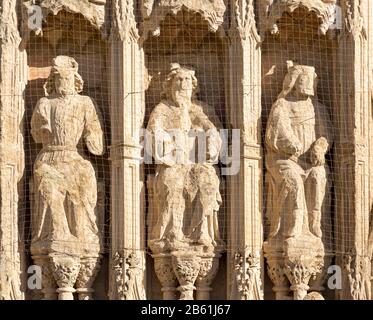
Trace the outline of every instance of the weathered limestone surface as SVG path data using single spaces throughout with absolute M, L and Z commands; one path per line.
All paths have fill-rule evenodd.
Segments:
M 162 258 L 167 261 L 171 258 L 173 268 L 168 272 L 174 272 L 179 282 L 180 300 L 193 299 L 194 284 L 198 276 L 197 287 L 197 299 L 205 299 L 209 297 L 208 291 L 217 268 L 219 253 L 218 247 L 222 245 L 219 230 L 217 214 L 222 200 L 219 188 L 219 178 L 214 165 L 217 161 L 222 142 L 217 129 L 219 125 L 217 117 L 211 114 L 211 108 L 199 101 L 195 97 L 198 87 L 197 79 L 194 71 L 173 63 L 163 86 L 164 92 L 164 100 L 159 103 L 151 113 L 147 128 L 154 141 L 153 157 L 158 164 L 154 181 L 154 211 L 148 220 L 149 227 L 148 240 L 155 259 L 159 264 Z M 191 152 L 196 151 L 197 142 L 207 144 L 204 159 L 191 157 Z M 168 286 L 163 297 L 168 298 L 172 289 Z M 199 132 L 206 135 L 200 139 L 196 139 Z M 160 281 L 164 275 L 164 268 L 160 268 L 161 274 Z
M 83 81 L 78 72 L 78 64 L 72 57 L 59 56 L 54 59 L 50 76 L 44 86 L 46 97 L 39 100 L 34 110 L 31 122 L 31 133 L 35 141 L 43 146 L 34 165 L 34 208 L 32 208 L 32 232 L 31 253 L 36 264 L 48 271 L 48 277 L 44 273 L 43 282 L 44 299 L 55 299 L 58 292 L 61 300 L 73 299 L 72 293 L 76 291 L 81 300 L 91 299 L 91 287 L 99 268 L 101 247 L 96 213 L 97 195 L 97 183 L 94 169 L 91 164 L 80 155 L 77 146 L 82 136 L 90 152 L 100 156 L 104 151 L 104 141 L 101 120 L 94 102 L 91 98 L 79 94 L 83 89 Z
M 345 0 L 0 0 L 0 299 L 158 299 L 324 299 L 372 299 L 371 264 L 373 252 L 372 208 L 373 200 L 373 119 L 373 54 L 373 6 L 371 1 Z M 28 287 L 27 260 L 42 269 L 42 290 Z M 340 266 L 342 289 L 334 291 L 328 284 L 328 267 L 332 264 Z M 228 129 L 228 136 L 222 135 L 222 129 Z
M 23 271 L 24 249 L 22 223 L 20 216 L 22 206 L 19 206 L 19 189 L 22 193 L 22 184 L 21 180 L 23 176 L 24 164 L 23 134 L 24 90 L 27 80 L 27 57 L 25 52 L 21 52 L 18 47 L 21 41 L 17 26 L 17 3 L 13 1 L 0 1 L 0 8 L 0 126 L 0 253 L 0 299 L 23 299 L 25 287 L 21 277 Z
M 290 60 L 288 66 L 288 71 L 283 84 L 283 89 L 273 107 L 268 119 L 265 139 L 267 152 L 266 157 L 266 165 L 268 177 L 267 212 L 270 222 L 270 232 L 267 241 L 264 246 L 270 269 L 280 269 L 279 272 L 287 275 L 292 285 L 291 289 L 294 291 L 294 299 L 303 299 L 307 292 L 308 282 L 311 276 L 315 275 L 321 271 L 324 255 L 324 247 L 322 242 L 321 219 L 326 190 L 328 181 L 325 156 L 333 140 L 330 120 L 327 117 L 324 106 L 314 99 L 317 77 L 314 67 L 293 64 Z M 298 268 L 308 269 L 300 279 L 294 279 Z

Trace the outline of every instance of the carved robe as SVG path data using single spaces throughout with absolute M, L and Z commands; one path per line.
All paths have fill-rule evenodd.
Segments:
M 196 242 L 200 241 L 206 244 L 215 244 L 219 237 L 217 215 L 221 201 L 221 196 L 219 190 L 219 179 L 212 163 L 186 163 L 166 164 L 167 153 L 172 151 L 173 147 L 168 147 L 166 143 L 162 160 L 156 154 L 155 159 L 163 163 L 157 165 L 155 183 L 155 196 L 160 207 L 156 216 L 150 220 L 150 237 L 152 241 L 163 240 L 181 242 Z M 185 116 L 181 108 L 174 106 L 171 101 L 162 101 L 152 112 L 147 129 L 154 134 L 160 131 L 181 130 L 187 134 L 190 129 L 201 129 L 205 131 L 217 129 L 204 112 L 209 106 L 203 106 L 200 102 L 194 101 L 189 108 L 189 115 Z M 220 135 L 211 135 L 210 140 L 210 152 L 219 155 L 221 144 Z M 191 146 L 186 142 L 180 147 L 187 157 L 189 153 Z M 210 117 L 217 122 L 217 117 Z
M 100 251 L 100 240 L 95 211 L 97 196 L 97 190 L 95 172 L 92 164 L 81 156 L 76 147 L 82 136 L 90 152 L 96 155 L 102 155 L 104 151 L 103 131 L 96 108 L 92 100 L 85 96 L 75 95 L 64 98 L 50 97 L 42 98 L 38 103 L 32 117 L 31 126 L 31 133 L 36 143 L 42 143 L 43 147 L 36 160 L 34 167 L 35 205 L 32 216 L 32 241 L 31 250 L 34 255 L 42 254 L 59 253 L 97 257 Z
M 320 221 L 312 221 L 312 212 L 321 210 L 325 196 L 327 179 L 327 166 L 314 166 L 311 162 L 311 150 L 317 140 L 322 137 L 326 138 L 330 146 L 332 140 L 331 127 L 326 108 L 315 100 L 309 99 L 302 101 L 291 101 L 281 97 L 273 106 L 268 121 L 266 136 L 266 143 L 267 151 L 266 158 L 267 178 L 269 186 L 267 210 L 271 225 L 269 239 L 282 234 L 285 238 L 299 235 L 303 232 L 308 232 L 308 224 L 310 224 L 310 230 L 313 231 L 313 223 L 320 225 Z M 293 153 L 295 146 L 301 146 L 300 155 L 295 157 Z M 283 231 L 279 232 L 281 227 Z

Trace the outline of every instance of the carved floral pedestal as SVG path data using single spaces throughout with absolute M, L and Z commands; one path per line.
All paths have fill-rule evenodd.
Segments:
M 49 257 L 45 255 L 36 256 L 34 255 L 33 257 L 34 263 L 40 267 L 42 272 L 42 288 L 43 300 L 56 300 L 58 299 L 57 288 L 57 284 L 54 278 L 52 268 Z
M 196 285 L 196 300 L 210 300 L 210 293 L 212 290 L 211 285 L 218 271 L 219 267 L 219 258 L 222 256 L 218 253 L 214 254 L 210 254 L 202 255 L 201 257 L 199 274 L 198 274 L 195 285 Z
M 220 253 L 199 253 L 193 250 L 185 251 L 179 250 L 164 254 L 157 254 L 153 255 L 155 271 L 158 278 L 162 286 L 163 300 L 176 300 L 176 291 L 180 292 L 179 300 L 194 300 L 194 291 L 196 300 L 206 300 L 210 299 L 211 284 L 218 272 Z
M 73 293 L 77 291 L 73 288 L 76 281 L 79 274 L 80 268 L 80 262 L 78 257 L 61 255 L 55 255 L 51 257 L 51 265 L 54 277 L 57 283 L 58 287 L 57 291 L 59 300 L 74 300 Z
M 324 253 L 323 246 L 320 239 L 310 235 L 309 237 L 295 238 L 291 238 L 284 241 L 283 251 L 278 246 L 278 241 L 265 242 L 264 247 L 265 256 L 267 260 L 268 268 L 268 274 L 274 285 L 273 290 L 275 292 L 276 300 L 290 300 L 289 291 L 293 291 L 293 300 L 303 300 L 310 289 L 309 285 L 312 279 L 314 284 L 321 283 L 320 280 L 325 274 L 323 273 L 324 259 Z M 311 290 L 315 290 L 314 285 Z
M 306 296 L 309 289 L 310 289 L 309 284 L 311 278 L 315 279 L 317 275 L 321 273 L 324 263 L 324 247 L 321 239 L 316 237 L 311 234 L 305 234 L 300 238 L 293 238 L 287 239 L 284 243 L 284 250 L 285 254 L 284 265 L 284 271 L 291 284 L 290 288 L 293 292 L 294 300 L 303 300 Z
M 74 256 L 57 254 L 53 255 L 47 255 L 33 256 L 35 264 L 42 268 L 42 286 L 43 300 L 74 300 L 74 293 L 77 293 L 79 300 L 92 300 L 92 295 L 94 291 L 92 288 L 94 281 L 100 268 L 100 261 L 101 257 L 89 257 L 81 258 Z
M 310 291 L 312 291 L 321 293 L 326 290 L 325 289 L 324 285 L 328 275 L 327 270 L 330 265 L 331 265 L 334 255 L 335 254 L 329 253 L 325 253 L 323 264 L 321 271 L 317 274 L 315 278 L 311 278 L 309 285 L 310 287 Z
M 179 282 L 179 287 L 176 289 L 180 292 L 180 296 L 179 300 L 194 300 L 193 295 L 194 291 L 196 288 L 194 285 L 200 270 L 200 266 L 201 258 L 197 256 L 192 252 L 176 251 L 178 252 L 172 252 L 172 263 L 173 269 Z
M 77 278 L 76 285 L 76 291 L 78 294 L 78 300 L 91 300 L 93 299 L 92 295 L 94 291 L 92 288 L 95 279 L 97 275 L 101 265 L 100 266 L 101 257 L 87 257 L 81 259 L 81 265 L 79 274 Z
M 172 262 L 172 256 L 169 254 L 158 254 L 154 255 L 153 254 L 155 272 L 162 286 L 163 300 L 176 300 L 176 287 L 178 283 L 176 276 L 173 269 Z
M 267 265 L 268 265 L 267 269 L 268 275 L 274 285 L 272 289 L 274 291 L 276 300 L 290 300 L 289 293 L 289 282 L 285 274 L 284 269 L 284 261 L 283 252 L 272 252 L 265 248 L 265 256 L 267 260 Z

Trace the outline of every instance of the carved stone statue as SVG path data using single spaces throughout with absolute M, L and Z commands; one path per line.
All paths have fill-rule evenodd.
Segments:
M 155 254 L 171 253 L 177 251 L 185 252 L 173 254 L 174 265 L 179 265 L 178 270 L 188 270 L 179 266 L 184 262 L 193 259 L 193 254 L 206 253 L 210 254 L 209 259 L 213 259 L 215 249 L 220 241 L 217 214 L 221 201 L 221 196 L 219 190 L 219 179 L 214 165 L 217 161 L 221 146 L 221 138 L 213 121 L 218 125 L 217 117 L 213 115 L 210 107 L 196 100 L 197 82 L 194 71 L 183 67 L 177 64 L 172 64 L 171 69 L 164 84 L 164 98 L 151 113 L 147 129 L 154 136 L 155 144 L 153 151 L 154 158 L 158 164 L 154 184 L 155 200 L 158 208 L 149 222 L 149 246 Z M 207 139 L 207 155 L 204 161 L 192 161 L 190 155 L 193 151 L 195 146 L 192 132 L 205 132 Z M 198 270 L 193 269 L 195 277 L 193 283 L 198 275 Z M 192 297 L 189 293 L 184 295 L 185 299 Z M 175 271 L 180 282 L 182 276 Z M 164 148 L 160 153 L 159 143 Z
M 288 265 L 299 265 L 299 260 L 309 256 L 311 251 L 313 256 L 308 260 L 312 262 L 323 257 L 324 250 L 322 241 L 321 219 L 327 184 L 327 169 L 325 161 L 325 157 L 332 139 L 326 107 L 320 104 L 315 97 L 316 76 L 314 67 L 294 64 L 288 61 L 288 73 L 284 79 L 283 90 L 272 108 L 269 116 L 265 139 L 267 152 L 266 157 L 266 163 L 268 183 L 268 200 L 267 211 L 270 222 L 270 233 L 265 248 L 266 252 L 284 252 L 286 258 L 298 260 Z
M 154 219 L 150 232 L 150 243 L 153 250 L 158 251 L 157 247 L 164 249 L 177 249 L 193 243 L 211 246 L 215 246 L 220 239 L 217 224 L 217 214 L 221 201 L 221 196 L 219 190 L 219 181 L 214 164 L 219 154 L 221 146 L 221 140 L 216 127 L 203 110 L 207 107 L 194 98 L 197 86 L 197 80 L 193 71 L 174 64 L 164 84 L 165 98 L 161 103 L 157 105 L 151 114 L 147 129 L 152 133 L 157 141 L 168 134 L 177 136 L 180 142 L 176 147 L 181 152 L 181 156 L 174 152 L 174 141 L 161 141 L 165 146 L 163 154 L 158 154 L 158 149 L 155 145 L 154 158 L 158 163 L 155 182 L 156 197 L 160 207 L 159 216 Z M 208 159 L 202 163 L 194 163 L 188 158 L 193 146 L 188 140 L 191 130 L 202 130 L 208 134 Z
M 102 155 L 104 151 L 104 141 L 102 127 L 97 108 L 92 98 L 78 94 L 83 90 L 83 81 L 78 72 L 78 64 L 73 58 L 65 56 L 58 56 L 53 61 L 51 73 L 44 87 L 46 96 L 38 101 L 31 120 L 31 133 L 35 141 L 43 145 L 34 165 L 34 179 L 35 205 L 32 214 L 32 236 L 31 251 L 35 262 L 43 267 L 43 291 L 46 299 L 56 299 L 56 287 L 60 299 L 73 299 L 74 284 L 81 300 L 91 298 L 92 284 L 99 268 L 101 245 L 95 210 L 97 198 L 97 186 L 94 168 L 89 161 L 85 160 L 79 152 L 77 147 L 80 140 L 83 139 L 89 151 L 95 155 Z

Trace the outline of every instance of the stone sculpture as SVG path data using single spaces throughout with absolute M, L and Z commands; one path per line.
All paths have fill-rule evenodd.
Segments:
M 202 271 L 207 275 L 209 271 L 217 267 L 212 265 L 217 263 L 216 250 L 220 243 L 217 214 L 221 201 L 221 196 L 219 190 L 219 179 L 214 165 L 217 161 L 221 146 L 221 140 L 215 124 L 207 115 L 208 106 L 196 100 L 197 80 L 193 70 L 182 67 L 178 64 L 171 64 L 171 70 L 164 84 L 164 100 L 156 106 L 151 114 L 147 128 L 154 138 L 154 158 L 158 164 L 154 182 L 155 198 L 157 211 L 149 222 L 149 245 L 154 254 L 158 270 L 163 270 L 162 265 L 173 265 L 177 277 L 181 285 L 182 299 L 192 299 L 193 285 L 198 276 L 200 263 L 196 263 L 196 259 L 207 259 L 211 261 L 209 270 Z M 190 155 L 195 146 L 193 136 L 195 132 L 205 132 L 207 137 L 207 156 L 204 161 L 195 163 L 191 160 Z M 160 260 L 160 256 L 172 254 L 172 263 L 169 256 Z M 164 148 L 160 154 L 159 143 Z M 172 275 L 167 277 L 177 280 Z M 190 282 L 184 279 L 190 277 Z
M 328 122 L 326 107 L 322 105 L 315 99 L 316 75 L 314 67 L 294 64 L 291 60 L 288 64 L 288 71 L 283 84 L 283 90 L 272 108 L 269 116 L 265 139 L 266 147 L 266 163 L 268 183 L 268 214 L 270 222 L 270 232 L 265 246 L 271 277 L 275 284 L 277 292 L 281 292 L 278 281 L 284 283 L 286 273 L 291 283 L 295 298 L 303 298 L 307 292 L 309 279 L 320 271 L 324 254 L 324 247 L 322 242 L 321 219 L 327 184 L 327 171 L 325 157 L 332 139 Z M 309 269 L 299 279 L 295 279 L 295 269 Z M 286 256 L 282 262 L 282 254 Z
M 83 81 L 78 72 L 78 64 L 72 57 L 58 56 L 53 61 L 51 73 L 44 87 L 46 96 L 38 101 L 31 120 L 31 133 L 35 141 L 43 145 L 34 165 L 35 205 L 32 215 L 32 236 L 31 251 L 35 263 L 43 268 L 43 292 L 46 299 L 55 299 L 57 291 L 61 300 L 73 299 L 73 292 L 77 292 L 80 299 L 92 299 L 92 284 L 99 269 L 101 246 L 96 217 L 97 186 L 94 168 L 78 151 L 78 143 L 83 138 L 89 151 L 95 155 L 102 155 L 104 151 L 104 140 L 100 116 L 92 98 L 78 94 L 83 90 Z

